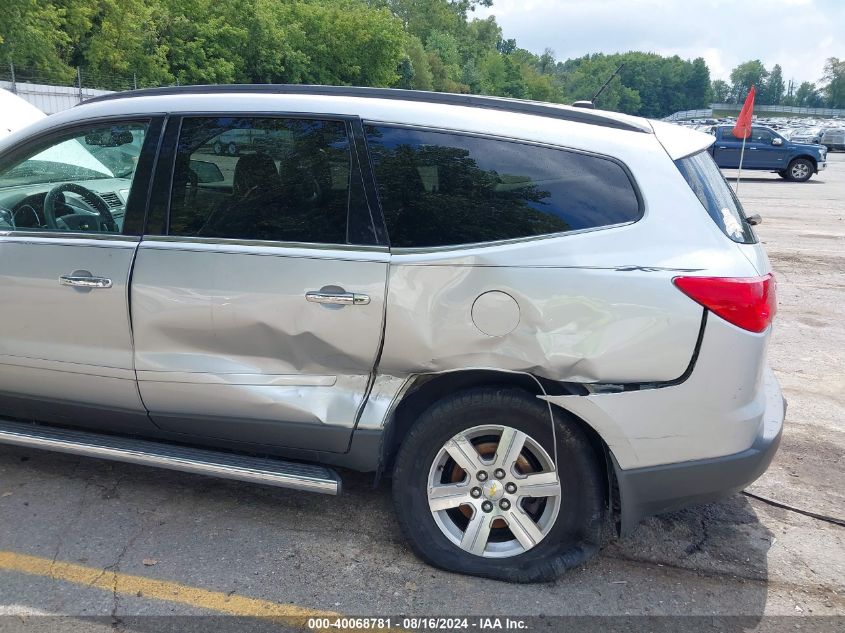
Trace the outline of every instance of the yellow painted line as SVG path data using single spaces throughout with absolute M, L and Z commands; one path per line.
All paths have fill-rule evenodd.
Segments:
M 343 616 L 335 612 L 316 610 L 292 604 L 280 604 L 270 601 L 235 595 L 188 586 L 175 582 L 147 578 L 65 562 L 58 561 L 6 551 L 0 551 L 0 571 L 8 571 L 43 577 L 127 595 L 141 593 L 142 597 L 182 604 L 235 616 L 283 618 L 286 624 L 305 627 L 309 618 L 334 618 Z

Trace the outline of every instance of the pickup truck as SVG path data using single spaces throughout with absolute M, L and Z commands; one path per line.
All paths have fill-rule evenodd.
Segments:
M 814 173 L 818 173 L 826 167 L 827 149 L 824 145 L 793 142 L 786 139 L 770 128 L 759 126 L 753 126 L 751 135 L 746 141 L 744 156 L 742 162 L 742 169 L 774 171 L 787 180 L 802 182 L 809 180 Z M 739 168 L 742 148 L 742 139 L 737 138 L 732 134 L 733 125 L 715 126 L 716 142 L 711 146 L 710 150 L 719 168 Z

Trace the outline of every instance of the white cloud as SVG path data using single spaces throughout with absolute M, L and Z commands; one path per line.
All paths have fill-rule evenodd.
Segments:
M 782 66 L 785 80 L 818 81 L 821 77 L 825 58 L 845 56 L 845 0 L 494 0 L 493 8 L 476 10 L 477 17 L 495 15 L 507 38 L 515 38 L 520 46 L 537 53 L 549 46 L 560 60 L 596 52 L 608 53 L 641 50 L 689 58 L 702 57 L 707 61 L 713 79 L 728 79 L 731 69 L 748 59 L 761 59 L 769 70 L 775 63 Z

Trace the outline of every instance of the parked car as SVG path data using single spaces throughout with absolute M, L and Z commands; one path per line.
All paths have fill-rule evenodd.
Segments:
M 845 151 L 845 128 L 830 128 L 825 130 L 820 141 L 829 151 L 840 150 Z
M 775 131 L 766 127 L 754 125 L 750 136 L 745 143 L 745 149 L 743 154 L 743 141 L 733 135 L 733 126 L 728 125 L 716 127 L 716 141 L 710 150 L 719 168 L 738 168 L 742 157 L 742 169 L 773 171 L 785 179 L 801 182 L 809 180 L 814 173 L 818 173 L 826 167 L 827 149 L 821 145 L 789 141 Z
M 233 128 L 213 139 L 209 144 L 214 154 L 221 155 L 237 156 L 243 151 L 247 151 L 254 150 L 264 134 L 264 130 L 255 130 L 248 128 Z
M 0 138 L 7 135 L 32 123 L 45 117 L 44 113 L 36 107 L 17 95 L 4 89 L 0 89 L 0 110 L 3 114 L 2 121 L 0 124 Z
M 822 128 L 818 127 L 812 127 L 808 128 L 800 128 L 792 131 L 788 138 L 791 142 L 797 143 L 814 144 L 816 145 L 820 143 L 823 132 Z
M 415 553 L 443 569 L 513 581 L 546 581 L 596 554 L 606 512 L 613 512 L 624 535 L 644 517 L 741 490 L 766 470 L 779 444 L 786 405 L 765 355 L 776 305 L 772 268 L 747 216 L 708 152 L 713 136 L 620 114 L 514 100 L 379 89 L 291 86 L 158 88 L 103 97 L 50 117 L 0 142 L 0 263 L 3 297 L 0 381 L 0 442 L 332 494 L 342 490 L 335 465 L 391 477 L 397 518 Z M 114 173 L 78 159 L 80 150 L 141 139 L 142 147 L 134 170 Z M 283 151 L 242 150 L 236 162 L 208 154 L 208 144 L 244 128 L 274 136 Z M 121 190 L 128 193 L 118 217 L 107 200 Z

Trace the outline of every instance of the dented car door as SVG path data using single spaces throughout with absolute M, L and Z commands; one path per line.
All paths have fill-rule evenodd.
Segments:
M 171 120 L 166 135 L 169 145 L 160 158 L 148 232 L 138 249 L 131 290 L 136 369 L 141 397 L 155 424 L 166 431 L 257 444 L 344 452 L 369 385 L 382 336 L 388 249 L 380 244 L 366 200 L 349 118 L 321 119 L 291 116 L 202 116 Z M 265 139 L 260 147 L 242 149 L 238 156 L 215 154 L 214 145 L 231 130 L 251 130 Z

